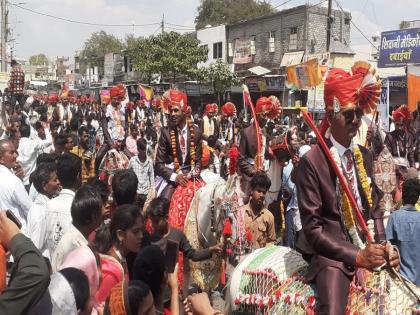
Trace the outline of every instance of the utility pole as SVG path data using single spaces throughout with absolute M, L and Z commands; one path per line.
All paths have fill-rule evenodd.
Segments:
M 7 58 L 6 54 L 7 36 L 7 9 L 6 0 L 0 0 L 1 2 L 1 71 L 6 73 L 7 69 L 7 62 L 6 58 Z
M 162 36 L 164 33 L 164 13 L 162 16 L 161 26 Z
M 326 31 L 327 37 L 326 48 L 326 52 L 329 52 L 330 48 L 331 35 L 332 19 L 331 12 L 332 14 L 332 0 L 328 0 L 328 4 L 327 23 L 327 33 Z

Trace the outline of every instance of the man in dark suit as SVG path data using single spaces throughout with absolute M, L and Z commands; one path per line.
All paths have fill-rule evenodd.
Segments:
M 392 116 L 395 126 L 395 130 L 387 134 L 385 138 L 385 144 L 394 158 L 399 158 L 399 166 L 403 166 L 400 164 L 409 164 L 405 167 L 415 167 L 415 156 L 416 146 L 413 135 L 409 129 L 409 124 L 412 117 L 406 105 L 401 105 L 400 107 L 392 112 Z
M 186 186 L 190 177 L 199 177 L 201 168 L 202 136 L 200 129 L 192 123 L 190 116 L 191 110 L 187 103 L 187 97 L 185 93 L 177 90 L 169 90 L 164 96 L 164 101 L 168 106 L 170 115 L 169 122 L 169 126 L 162 128 L 157 150 L 155 162 L 155 173 L 162 178 L 165 187 L 159 195 L 170 200 L 177 185 Z
M 318 295 L 318 314 L 340 315 L 345 313 L 349 290 L 349 286 L 355 273 L 355 269 L 359 267 L 371 270 L 384 265 L 387 261 L 393 266 L 398 266 L 398 255 L 390 250 L 387 246 L 376 243 L 369 243 L 362 249 L 357 244 L 357 239 L 344 223 L 343 208 L 341 204 L 341 196 L 337 192 L 337 177 L 326 155 L 322 150 L 320 145 L 316 145 L 301 159 L 295 175 L 298 198 L 298 202 L 303 228 L 303 240 L 297 244 L 299 249 L 310 262 L 310 266 L 306 277 L 308 281 L 315 283 Z M 347 179 L 348 185 L 362 211 L 365 221 L 371 218 L 374 222 L 375 238 L 377 242 L 385 240 L 383 221 L 383 214 L 378 205 L 378 191 L 373 181 L 373 160 L 371 152 L 360 146 L 358 147 L 362 155 L 367 175 L 372 181 L 372 206 L 370 207 L 366 193 L 362 187 L 360 175 L 356 161 L 353 153 L 357 148 L 352 145 L 352 139 L 356 134 L 361 122 L 364 107 L 375 105 L 370 103 L 371 99 L 368 94 L 365 98 L 359 98 L 362 93 L 377 93 L 380 88 L 380 84 L 372 84 L 367 92 L 362 87 L 364 73 L 368 76 L 370 72 L 366 71 L 361 74 L 354 69 L 355 74 L 351 75 L 340 69 L 332 69 L 326 79 L 324 97 L 326 108 L 326 118 L 330 126 L 326 141 L 332 152 L 336 152 L 339 156 L 339 167 Z M 358 236 L 364 241 L 363 235 Z M 358 102 L 362 99 L 368 102 Z
M 255 113 L 257 117 L 258 125 L 258 132 L 260 136 L 261 144 L 261 152 L 258 152 L 257 137 L 258 137 L 255 123 L 253 123 L 247 127 L 241 130 L 239 138 L 239 146 L 238 169 L 239 173 L 242 177 L 242 188 L 245 194 L 249 194 L 251 178 L 259 171 L 266 171 L 267 170 L 264 166 L 264 162 L 268 157 L 268 151 L 269 139 L 264 133 L 264 129 L 269 114 L 272 107 L 272 102 L 270 98 L 266 97 L 260 97 L 257 101 L 255 108 Z M 257 158 L 259 159 L 258 166 L 255 163 Z

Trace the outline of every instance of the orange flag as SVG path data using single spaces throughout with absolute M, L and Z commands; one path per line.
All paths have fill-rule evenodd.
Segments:
M 408 108 L 410 112 L 413 112 L 417 110 L 418 104 L 420 101 L 420 66 L 408 66 L 407 71 L 407 79 L 408 101 Z

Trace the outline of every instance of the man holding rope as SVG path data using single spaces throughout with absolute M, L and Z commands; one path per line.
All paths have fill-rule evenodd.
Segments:
M 381 87 L 368 63 L 358 62 L 352 68 L 352 75 L 340 69 L 331 69 L 326 80 L 324 96 L 326 111 L 326 119 L 322 125 L 329 126 L 325 139 L 318 140 L 327 145 L 321 148 L 320 144 L 312 148 L 301 160 L 297 170 L 296 182 L 299 208 L 301 215 L 304 237 L 297 246 L 310 263 L 307 280 L 315 283 L 318 294 L 319 309 L 317 314 L 345 314 L 350 285 L 358 267 L 374 270 L 388 263 L 393 267 L 399 264 L 398 254 L 382 243 L 385 238 L 383 222 L 383 214 L 379 206 L 378 190 L 373 181 L 373 160 L 371 152 L 361 146 L 353 145 L 353 139 L 361 123 L 361 118 L 365 112 L 371 111 L 376 107 Z M 365 221 L 373 220 L 376 244 L 367 230 Z

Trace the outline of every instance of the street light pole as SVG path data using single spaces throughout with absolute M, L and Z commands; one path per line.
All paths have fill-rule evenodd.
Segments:
M 6 51 L 7 39 L 7 34 L 6 36 L 7 30 L 7 9 L 6 0 L 1 0 L 1 71 L 6 73 L 7 69 Z
M 327 26 L 327 33 L 326 31 L 327 37 L 326 48 L 326 52 L 329 52 L 330 50 L 331 35 L 332 19 L 331 12 L 332 14 L 332 0 L 330 0 L 328 1 Z

